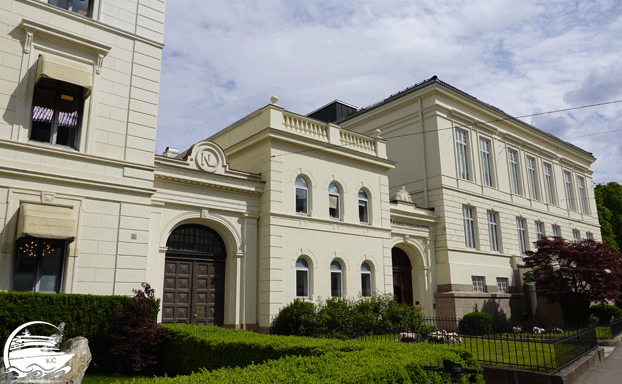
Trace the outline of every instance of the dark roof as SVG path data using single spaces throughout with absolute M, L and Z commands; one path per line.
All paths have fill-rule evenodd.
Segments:
M 471 95 L 454 87 L 451 85 L 442 81 L 435 75 L 429 79 L 423 81 L 405 89 L 367 107 L 360 109 L 355 113 L 335 122 L 335 124 L 339 124 L 368 112 L 383 105 L 387 104 L 402 97 L 434 84 L 439 84 L 451 90 L 475 101 L 507 117 L 504 120 L 513 120 L 518 121 L 523 124 L 540 133 L 593 157 L 592 153 L 586 151 L 549 133 L 546 132 L 512 116 L 500 109 L 489 104 L 483 102 Z

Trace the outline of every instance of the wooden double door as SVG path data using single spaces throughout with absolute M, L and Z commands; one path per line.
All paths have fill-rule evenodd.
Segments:
M 394 296 L 399 303 L 404 303 L 413 306 L 413 292 L 412 271 L 412 267 L 408 255 L 402 250 L 398 248 L 393 248 L 392 251 L 393 277 Z
M 203 226 L 191 224 L 178 227 L 170 236 L 167 243 L 168 249 L 165 259 L 162 310 L 162 323 L 182 323 L 202 325 L 224 325 L 225 269 L 226 252 L 223 241 L 215 231 Z
M 163 302 L 163 323 L 182 323 L 202 325 L 224 325 L 224 281 L 225 261 L 197 260 L 167 257 L 165 264 L 165 270 Z

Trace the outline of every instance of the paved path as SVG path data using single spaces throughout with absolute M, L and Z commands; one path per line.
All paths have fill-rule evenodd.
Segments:
M 588 373 L 575 382 L 574 384 L 622 384 L 622 344 L 615 348 L 607 358 L 599 363 Z

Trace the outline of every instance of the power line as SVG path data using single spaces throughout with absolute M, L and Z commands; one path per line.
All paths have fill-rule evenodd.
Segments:
M 522 122 L 519 119 L 569 111 L 596 107 L 601 106 L 622 103 L 622 99 L 612 101 L 592 104 L 568 108 L 547 111 L 513 117 L 502 118 L 466 124 L 455 123 L 457 127 L 466 128 L 484 124 L 515 120 Z M 328 144 L 318 148 L 314 148 L 281 154 L 271 156 L 272 158 L 315 151 L 320 150 L 343 147 L 347 146 L 349 144 Z M 421 134 L 453 129 L 455 127 L 449 127 L 421 132 L 415 132 L 392 136 L 385 137 L 384 140 L 389 140 Z M 599 132 L 572 137 L 564 139 L 564 140 L 605 134 L 617 132 L 622 132 L 622 129 L 603 132 Z

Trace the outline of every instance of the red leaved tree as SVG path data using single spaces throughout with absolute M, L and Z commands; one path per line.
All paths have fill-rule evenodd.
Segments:
M 587 322 L 590 302 L 606 303 L 619 300 L 618 296 L 622 279 L 622 254 L 616 252 L 607 245 L 588 238 L 577 243 L 567 241 L 559 237 L 543 237 L 535 243 L 537 250 L 524 252 L 523 261 L 525 267 L 533 268 L 537 294 L 546 297 L 549 302 L 561 302 L 566 321 L 577 322 Z

